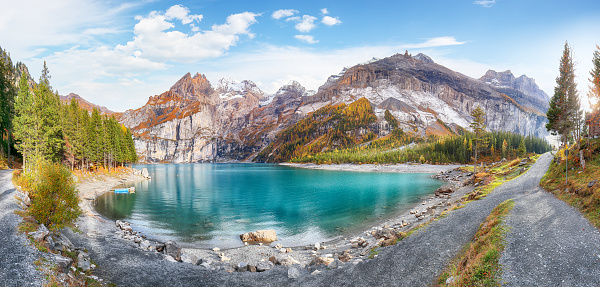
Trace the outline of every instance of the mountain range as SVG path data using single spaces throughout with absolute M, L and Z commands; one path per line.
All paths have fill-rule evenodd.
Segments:
M 383 137 L 391 133 L 392 129 L 384 118 L 385 110 L 389 111 L 397 120 L 401 129 L 421 136 L 453 134 L 468 126 L 472 119 L 469 113 L 479 105 L 485 110 L 487 129 L 508 131 L 541 137 L 549 135 L 545 128 L 549 97 L 536 85 L 535 80 L 523 75 L 517 78 L 509 71 L 499 72 L 490 70 L 479 79 L 469 77 L 438 64 L 425 54 L 411 56 L 407 52 L 345 68 L 339 74 L 330 76 L 317 91 L 308 90 L 295 81 L 283 86 L 273 95 L 265 93 L 249 80 L 238 82 L 226 77 L 213 84 L 204 75 L 187 73 L 166 92 L 149 98 L 144 106 L 118 113 L 93 104 L 74 94 L 60 97 L 64 102 L 74 99 L 87 109 L 97 108 L 104 114 L 114 115 L 119 122 L 131 129 L 138 154 L 142 162 L 253 161 L 278 161 L 287 159 L 273 156 L 284 145 L 285 135 L 298 130 L 298 125 L 306 125 L 307 119 L 316 118 L 325 111 L 335 110 L 337 121 L 323 121 L 311 122 L 311 128 L 305 130 L 312 142 L 296 143 L 324 150 L 335 148 L 342 143 L 362 141 Z M 352 115 L 359 121 L 356 109 L 366 112 L 370 118 L 359 125 L 339 127 L 346 121 L 352 121 Z M 28 73 L 25 67 L 17 67 L 20 73 Z M 337 134 L 330 133 L 336 128 Z
M 546 137 L 545 124 L 549 98 L 536 84 L 534 80 L 523 75 L 516 79 L 509 70 L 499 73 L 491 70 L 479 79 L 474 79 L 437 64 L 429 57 L 423 54 L 413 56 L 403 53 L 346 68 L 339 75 L 333 75 L 316 91 L 308 91 L 297 82 L 293 82 L 280 88 L 274 95 L 265 94 L 251 81 L 236 82 L 225 77 L 213 85 L 203 74 L 186 74 L 167 91 L 159 95 L 151 97 L 145 105 L 139 108 L 115 114 L 118 120 L 131 129 L 135 137 L 136 148 L 142 160 L 148 162 L 187 162 L 210 161 L 250 161 L 255 159 L 259 152 L 274 142 L 278 134 L 293 126 L 308 115 L 324 107 L 343 103 L 350 104 L 362 98 L 368 100 L 376 117 L 374 122 L 364 127 L 362 133 L 373 133 L 377 138 L 388 134 L 392 131 L 383 117 L 386 109 L 398 119 L 400 128 L 411 131 L 422 136 L 451 134 L 460 127 L 467 128 L 471 120 L 470 112 L 479 105 L 486 111 L 486 122 L 489 130 L 501 130 Z M 328 127 L 320 127 L 316 133 L 323 134 Z

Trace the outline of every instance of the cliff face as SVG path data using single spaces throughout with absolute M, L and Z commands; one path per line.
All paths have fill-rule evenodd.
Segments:
M 264 134 L 261 130 L 271 126 L 273 120 L 279 118 L 279 113 L 285 112 L 285 108 L 272 108 L 276 104 L 285 106 L 289 101 L 280 97 L 295 97 L 286 93 L 272 99 L 270 107 L 260 108 L 261 103 L 270 100 L 252 81 L 235 82 L 229 79 L 223 79 L 213 87 L 204 75 L 197 74 L 193 77 L 187 74 L 165 93 L 150 98 L 144 107 L 134 110 L 129 110 L 117 116 L 118 120 L 134 132 L 136 149 L 142 160 L 149 162 L 190 162 L 224 160 L 244 160 L 261 148 Z
M 309 91 L 296 82 L 284 86 L 274 95 L 267 95 L 249 81 L 238 83 L 226 77 L 212 86 L 205 76 L 187 74 L 165 93 L 150 98 L 143 107 L 116 115 L 121 122 L 133 130 L 137 150 L 143 160 L 150 162 L 195 162 L 199 161 L 252 160 L 283 133 L 312 113 L 324 107 L 342 104 L 348 105 L 362 98 L 369 103 L 376 118 L 356 134 L 379 137 L 388 134 L 391 130 L 384 118 L 384 111 L 388 110 L 397 118 L 402 129 L 414 131 L 422 135 L 452 132 L 441 128 L 440 120 L 451 127 L 467 127 L 471 120 L 470 112 L 479 105 L 485 110 L 488 129 L 510 131 L 539 136 L 547 135 L 545 129 L 547 104 L 534 81 L 524 76 L 514 79 L 513 74 L 488 72 L 484 80 L 477 80 L 453 71 L 435 63 L 425 55 L 397 55 L 344 69 L 339 75 L 332 76 L 316 93 Z M 319 127 L 319 134 L 326 134 L 327 126 Z M 270 147 L 284 146 L 283 142 Z

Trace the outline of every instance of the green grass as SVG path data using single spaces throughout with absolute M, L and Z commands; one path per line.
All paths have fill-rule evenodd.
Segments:
M 442 274 L 438 279 L 437 286 L 500 286 L 500 281 L 499 276 L 501 272 L 499 261 L 501 253 L 504 249 L 504 238 L 508 229 L 502 225 L 504 219 L 510 212 L 514 206 L 514 201 L 511 199 L 501 203 L 497 206 L 480 226 L 478 231 L 474 237 L 450 263 Z M 454 277 L 453 284 L 446 285 L 447 278 Z

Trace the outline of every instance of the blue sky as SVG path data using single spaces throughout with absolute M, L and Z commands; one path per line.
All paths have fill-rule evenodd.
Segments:
M 518 77 L 523 74 L 533 77 L 543 90 L 551 96 L 558 71 L 558 65 L 565 40 L 573 47 L 580 92 L 585 103 L 592 53 L 596 44 L 600 44 L 600 1 L 476 0 L 454 1 L 444 0 L 350 1 L 125 1 L 67 0 L 44 1 L 22 0 L 3 3 L 0 12 L 0 46 L 10 52 L 13 60 L 25 62 L 35 79 L 39 77 L 43 61 L 47 61 L 52 76 L 51 83 L 61 94 L 76 93 L 93 102 L 117 111 L 143 106 L 150 96 L 162 93 L 187 72 L 205 74 L 213 84 L 225 75 L 237 81 L 252 80 L 266 92 L 273 93 L 283 84 L 295 79 L 308 88 L 316 90 L 332 74 L 337 74 L 345 66 L 351 66 L 375 57 L 381 58 L 407 50 L 412 54 L 422 52 L 432 57 L 436 62 L 469 76 L 479 79 L 489 68 L 501 71 L 509 69 Z

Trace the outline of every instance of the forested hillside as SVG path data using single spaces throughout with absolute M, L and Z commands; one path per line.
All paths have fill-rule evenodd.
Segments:
M 50 72 L 45 63 L 39 83 L 35 83 L 21 63 L 13 66 L 10 56 L 2 49 L 0 60 L 0 113 L 1 117 L 0 126 L 2 133 L 1 153 L 4 161 L 10 164 L 21 162 L 25 171 L 32 170 L 40 160 L 63 163 L 73 169 L 87 170 L 96 169 L 101 166 L 109 170 L 125 163 L 136 162 L 137 158 L 131 133 L 127 128 L 117 122 L 114 117 L 103 115 L 95 108 L 90 112 L 80 106 L 74 98 L 69 102 L 63 103 L 50 84 Z M 16 73 L 20 75 L 18 83 L 13 83 Z

